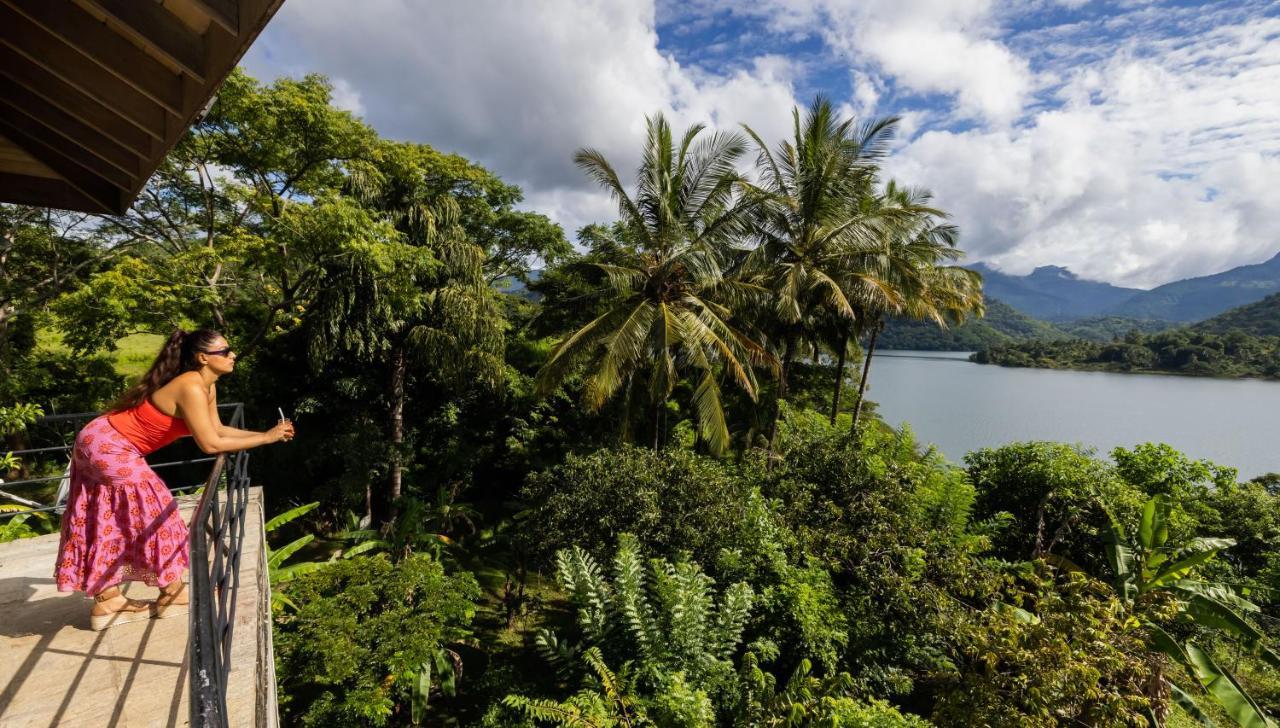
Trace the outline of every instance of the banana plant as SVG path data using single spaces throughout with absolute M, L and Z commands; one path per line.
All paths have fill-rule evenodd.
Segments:
M 1224 583 L 1196 578 L 1200 569 L 1236 542 L 1230 539 L 1196 538 L 1181 546 L 1168 544 L 1170 501 L 1166 495 L 1156 495 L 1145 504 L 1136 534 L 1131 534 L 1109 513 L 1109 527 L 1104 536 L 1116 594 L 1146 630 L 1150 645 L 1185 669 L 1205 693 L 1209 694 L 1238 725 L 1248 728 L 1274 728 L 1275 724 L 1254 701 L 1231 673 L 1216 663 L 1207 651 L 1190 641 L 1180 642 L 1145 614 L 1145 606 L 1158 601 L 1156 595 L 1170 596 L 1180 615 L 1199 626 L 1222 633 L 1237 640 L 1273 668 L 1280 668 L 1280 656 L 1264 643 L 1264 636 L 1241 613 L 1258 613 L 1261 609 Z M 1191 716 L 1207 726 L 1212 724 L 1188 691 L 1167 681 L 1172 699 Z
M 300 550 L 315 540 L 315 534 L 308 533 L 277 549 L 267 548 L 269 580 L 272 585 L 273 598 L 282 605 L 296 610 L 297 606 L 285 593 L 278 588 L 280 584 L 291 580 L 300 575 L 317 571 L 338 558 L 349 558 L 364 553 L 389 547 L 386 542 L 372 538 L 356 538 L 373 532 L 347 530 L 339 534 L 339 538 L 356 541 L 354 545 L 338 550 L 327 561 L 310 561 L 286 564 L 287 560 Z M 319 506 L 319 502 L 311 502 L 291 509 L 272 518 L 264 525 L 264 532 L 270 534 L 287 524 L 307 514 Z

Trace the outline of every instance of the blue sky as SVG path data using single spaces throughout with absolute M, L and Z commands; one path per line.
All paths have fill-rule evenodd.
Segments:
M 968 257 L 1017 274 L 1045 264 L 1063 265 L 1089 278 L 1142 287 L 1267 259 L 1280 248 L 1280 1 L 1192 2 L 1175 0 L 855 0 L 575 0 L 428 2 L 401 0 L 288 0 L 244 61 L 259 78 L 318 71 L 334 80 L 336 101 L 360 114 L 386 136 L 425 142 L 475 159 L 526 190 L 526 207 L 547 213 L 568 229 L 614 216 L 613 206 L 570 163 L 575 148 L 599 147 L 623 170 L 635 166 L 644 115 L 662 110 L 681 126 L 696 121 L 730 129 L 745 121 L 772 140 L 786 133 L 791 109 L 822 92 L 853 116 L 901 116 L 899 143 L 885 170 L 903 182 L 930 188 L 960 226 Z

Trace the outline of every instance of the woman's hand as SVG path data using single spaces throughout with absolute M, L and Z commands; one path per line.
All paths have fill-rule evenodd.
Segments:
M 281 420 L 266 433 L 270 438 L 270 443 L 282 442 L 286 442 L 292 439 L 295 433 L 294 427 L 292 422 L 288 420 Z

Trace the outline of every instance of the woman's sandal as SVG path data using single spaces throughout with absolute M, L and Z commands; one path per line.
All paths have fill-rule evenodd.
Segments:
M 154 609 L 153 603 L 148 601 L 128 599 L 117 587 L 114 594 L 105 595 L 105 590 L 94 597 L 95 607 L 107 601 L 120 597 L 125 597 L 125 604 L 116 610 L 103 614 L 96 614 L 90 613 L 90 626 L 93 631 L 100 631 L 119 624 L 148 619 L 152 616 Z
M 152 617 L 160 619 L 188 613 L 188 601 L 176 602 L 180 597 L 187 598 L 187 584 L 183 581 L 180 589 L 170 594 L 162 590 L 152 605 Z

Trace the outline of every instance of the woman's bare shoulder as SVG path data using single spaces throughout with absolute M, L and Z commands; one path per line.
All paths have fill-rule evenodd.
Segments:
M 152 394 L 153 403 L 163 410 L 175 409 L 177 401 L 185 395 L 206 391 L 203 381 L 199 374 L 193 371 L 179 374 Z

